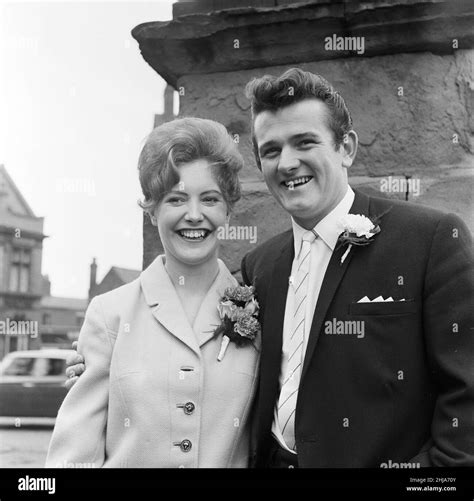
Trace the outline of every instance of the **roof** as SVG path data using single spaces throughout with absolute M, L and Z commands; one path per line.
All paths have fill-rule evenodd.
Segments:
M 2 177 L 7 182 L 11 189 L 13 193 L 25 211 L 25 215 L 31 217 L 35 217 L 34 213 L 16 185 L 12 178 L 11 178 L 3 164 L 0 164 L 0 181 Z
M 61 309 L 74 310 L 81 310 L 85 311 L 87 307 L 88 303 L 88 299 L 74 298 L 61 297 L 49 296 L 43 296 L 40 303 L 41 308 Z
M 114 271 L 119 278 L 125 283 L 128 283 L 134 280 L 139 277 L 141 271 L 137 270 L 117 267 L 115 267 L 115 266 L 111 268 L 109 272 Z

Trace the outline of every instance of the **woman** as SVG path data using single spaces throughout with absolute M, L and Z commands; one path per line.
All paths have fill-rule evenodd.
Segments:
M 240 196 L 238 176 L 243 161 L 225 127 L 213 121 L 194 118 L 184 118 L 167 123 L 155 129 L 148 138 L 139 158 L 139 175 L 144 197 L 141 206 L 150 216 L 160 235 L 164 251 L 135 281 L 92 299 L 79 338 L 78 350 L 85 358 L 87 369 L 67 395 L 59 412 L 48 454 L 46 466 L 141 467 L 247 467 L 249 448 L 249 413 L 256 383 L 259 337 L 252 343 L 240 347 L 230 342 L 221 361 L 217 360 L 223 338 L 213 334 L 220 321 L 217 305 L 226 288 L 238 284 L 218 256 L 217 229 L 228 221 L 230 210 Z

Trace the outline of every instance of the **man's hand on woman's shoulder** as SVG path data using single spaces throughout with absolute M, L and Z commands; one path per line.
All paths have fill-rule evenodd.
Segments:
M 84 372 L 85 368 L 84 359 L 77 351 L 77 341 L 72 342 L 72 348 L 77 352 L 66 359 L 66 375 L 67 379 L 65 383 L 65 386 L 68 391 L 72 388 L 78 379 L 80 375 Z

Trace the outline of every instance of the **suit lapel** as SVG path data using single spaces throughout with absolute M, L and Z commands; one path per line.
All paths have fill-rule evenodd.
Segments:
M 329 262 L 323 281 L 314 314 L 307 347 L 303 366 L 302 381 L 307 371 L 321 331 L 322 325 L 329 307 L 354 254 L 359 250 L 353 247 L 341 265 L 341 258 L 347 248 L 345 247 L 334 251 Z M 349 212 L 355 214 L 369 215 L 369 198 L 365 195 L 354 189 L 355 193 L 355 198 L 352 206 Z
M 158 256 L 140 276 L 141 286 L 146 301 L 153 315 L 158 322 L 174 336 L 189 347 L 200 357 L 200 351 L 198 341 L 188 321 L 174 287 L 163 265 L 162 256 Z
M 265 303 L 265 312 L 263 320 L 263 326 L 260 377 L 260 416 L 271 416 L 278 392 L 281 363 L 283 326 L 289 278 L 294 254 L 293 233 L 288 231 L 281 253 L 274 263 Z M 266 426 L 262 422 L 262 427 Z

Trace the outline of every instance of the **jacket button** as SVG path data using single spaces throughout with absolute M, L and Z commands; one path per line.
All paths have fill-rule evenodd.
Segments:
M 195 404 L 192 402 L 187 402 L 184 406 L 184 413 L 188 415 L 189 415 L 193 413 L 195 409 Z
M 191 450 L 192 446 L 191 440 L 185 439 L 181 441 L 180 447 L 182 452 L 188 452 Z

